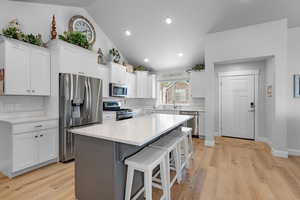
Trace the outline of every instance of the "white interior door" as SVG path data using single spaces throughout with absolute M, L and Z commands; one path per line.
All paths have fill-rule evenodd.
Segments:
M 221 78 L 221 132 L 222 136 L 238 137 L 239 138 L 254 139 L 254 122 L 255 112 L 254 108 L 255 96 L 255 75 L 246 75 L 244 76 L 227 76 Z

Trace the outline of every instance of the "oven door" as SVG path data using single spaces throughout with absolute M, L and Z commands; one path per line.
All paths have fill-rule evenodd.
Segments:
M 110 96 L 113 97 L 127 97 L 127 91 L 128 89 L 126 85 L 122 85 L 118 84 L 110 83 Z

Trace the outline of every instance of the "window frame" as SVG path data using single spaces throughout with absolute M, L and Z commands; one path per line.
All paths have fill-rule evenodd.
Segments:
M 189 94 L 188 96 L 187 103 L 174 103 L 176 104 L 174 105 L 182 106 L 190 105 L 192 100 L 191 91 L 191 87 L 190 83 L 191 83 L 190 79 L 177 79 L 175 80 L 159 80 L 158 83 L 158 96 L 159 94 L 158 105 L 161 106 L 169 106 L 174 104 L 163 104 L 161 96 L 162 98 L 161 83 L 164 82 L 173 82 L 175 85 L 177 82 L 181 82 L 186 81 L 188 84 L 189 85 L 188 90 Z

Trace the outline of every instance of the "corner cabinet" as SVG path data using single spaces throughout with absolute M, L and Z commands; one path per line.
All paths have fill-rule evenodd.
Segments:
M 50 96 L 50 54 L 48 50 L 44 48 L 28 44 L 12 39 L 7 39 L 1 36 L 0 41 L 0 68 L 3 72 L 4 76 L 1 87 L 1 95 L 29 95 L 46 96 Z
M 207 78 L 207 74 L 204 70 L 203 72 L 191 72 L 190 77 L 191 83 L 191 94 L 193 98 L 204 98 L 206 96 Z

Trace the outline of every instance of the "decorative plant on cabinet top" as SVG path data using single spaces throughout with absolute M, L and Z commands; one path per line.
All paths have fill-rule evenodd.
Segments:
M 59 39 L 60 39 L 69 43 L 82 47 L 86 49 L 90 49 L 91 47 L 89 43 L 88 42 L 86 35 L 80 32 L 74 32 L 70 31 L 72 32 L 64 32 L 64 34 L 63 35 L 59 35 Z
M 6 28 L 2 30 L 2 34 L 6 37 L 18 40 L 35 45 L 40 46 L 45 46 L 41 36 L 40 34 L 36 35 L 30 34 L 26 34 L 21 31 L 20 24 L 17 19 L 13 19 L 15 20 L 10 21 Z
M 141 65 L 137 66 L 135 66 L 134 69 L 134 71 L 148 71 L 146 67 Z
M 120 62 L 121 56 L 118 50 L 114 48 L 113 48 L 109 50 L 109 53 L 112 57 L 113 62 L 118 63 Z

